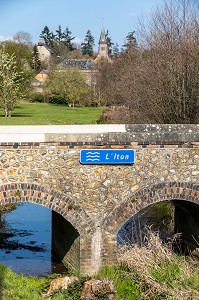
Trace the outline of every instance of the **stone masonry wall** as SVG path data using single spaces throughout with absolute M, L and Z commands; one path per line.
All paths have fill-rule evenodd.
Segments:
M 101 264 L 116 261 L 116 235 L 121 226 L 136 212 L 154 202 L 173 199 L 186 200 L 199 204 L 199 125 L 125 125 L 125 132 L 91 133 L 45 134 L 45 142 L 5 142 L 0 144 L 0 198 L 2 203 L 21 201 L 28 201 L 40 204 L 51 208 L 65 217 L 80 234 L 80 269 L 88 273 L 93 272 L 98 269 Z M 82 165 L 79 161 L 79 153 L 82 148 L 91 148 L 106 149 L 115 148 L 119 149 L 126 148 L 135 150 L 135 163 L 131 165 Z

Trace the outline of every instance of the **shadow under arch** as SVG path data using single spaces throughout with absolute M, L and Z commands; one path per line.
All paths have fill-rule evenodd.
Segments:
M 187 182 L 164 182 L 156 184 L 150 185 L 141 188 L 134 193 L 129 197 L 122 202 L 117 205 L 103 221 L 103 228 L 108 232 L 116 236 L 121 227 L 134 215 L 143 209 L 152 204 L 163 201 L 167 201 L 176 200 L 174 201 L 182 200 L 195 203 L 195 204 L 199 205 L 199 184 L 195 183 Z

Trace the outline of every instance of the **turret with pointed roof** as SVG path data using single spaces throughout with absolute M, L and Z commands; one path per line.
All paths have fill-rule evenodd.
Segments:
M 100 37 L 98 47 L 98 54 L 100 57 L 104 57 L 107 58 L 108 56 L 108 46 L 107 42 L 104 28 L 102 28 Z

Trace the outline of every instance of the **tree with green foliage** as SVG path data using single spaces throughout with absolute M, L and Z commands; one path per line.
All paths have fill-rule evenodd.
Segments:
M 26 61 L 29 66 L 30 66 L 32 54 L 32 49 L 29 48 L 26 44 L 22 42 L 18 42 L 9 40 L 10 41 L 5 41 L 1 43 L 0 44 L 0 48 L 5 50 L 5 52 L 11 55 L 13 53 L 15 54 L 17 62 L 17 66 L 20 68 L 24 67 L 24 61 Z
M 113 46 L 114 44 L 111 40 L 111 39 L 108 29 L 105 34 L 106 39 L 108 47 L 108 55 L 111 56 L 112 56 L 113 52 Z
M 86 80 L 80 70 L 71 68 L 72 69 L 67 69 L 60 71 L 55 70 L 49 74 L 49 79 L 47 83 L 47 88 L 49 93 L 49 97 L 52 98 L 61 99 L 63 103 L 67 104 L 70 106 L 74 107 L 76 103 L 81 103 L 83 97 L 87 94 L 89 89 L 87 85 L 86 84 Z
M 130 31 L 126 37 L 126 40 L 124 45 L 123 46 L 123 51 L 126 52 L 130 51 L 133 48 L 137 46 L 137 41 L 135 35 L 135 31 L 132 31 L 131 33 Z
M 24 84 L 21 87 L 22 92 L 25 97 L 29 92 L 31 83 L 33 77 L 32 64 L 32 50 L 25 44 L 21 42 L 9 41 L 5 41 L 0 44 L 0 49 L 3 49 L 4 52 L 11 56 L 13 54 L 14 54 L 16 63 L 16 68 L 17 72 L 21 74 L 21 77 Z
M 53 48 L 53 46 L 55 39 L 55 35 L 49 30 L 48 26 L 45 26 L 40 35 L 40 38 L 43 38 L 45 42 L 46 46 L 51 47 L 49 48 Z
M 63 37 L 63 33 L 61 27 L 61 25 L 59 25 L 57 30 L 55 30 L 56 34 L 55 33 L 55 38 L 56 42 L 60 43 L 61 42 Z
M 47 46 L 52 50 L 52 52 L 54 60 L 59 62 L 59 59 L 64 56 L 65 57 L 66 57 L 68 52 L 72 52 L 75 48 L 72 42 L 75 37 L 72 37 L 71 35 L 72 33 L 67 26 L 63 32 L 61 26 L 62 25 L 59 25 L 57 30 L 55 30 L 55 34 L 51 31 L 49 30 L 48 26 L 45 26 L 40 35 L 41 38 L 43 38 L 46 45 Z
M 2 49 L 0 49 L 0 106 L 1 108 L 4 112 L 5 117 L 11 117 L 12 111 L 18 100 L 21 94 L 21 86 L 23 82 L 22 79 L 22 73 L 17 70 L 17 63 L 16 58 L 14 54 L 10 55 L 7 53 Z
M 63 31 L 62 39 L 63 43 L 67 48 L 68 46 L 68 50 L 71 51 L 75 50 L 74 49 L 74 47 L 72 43 L 72 39 L 73 41 L 75 37 L 73 37 L 71 36 L 72 32 L 70 31 L 68 27 L 67 26 L 64 32 Z
M 81 45 L 81 50 L 83 55 L 89 55 L 91 58 L 93 55 L 93 48 L 95 44 L 94 43 L 94 37 L 92 35 L 90 30 L 87 31 L 83 44 L 82 42 Z
M 113 49 L 112 53 L 114 58 L 118 57 L 120 53 L 120 51 L 118 43 L 116 43 L 113 48 Z
M 37 71 L 41 71 L 42 66 L 41 62 L 39 58 L 39 54 L 37 48 L 37 47 L 38 46 L 34 45 L 32 53 L 32 63 L 31 65 L 33 70 Z

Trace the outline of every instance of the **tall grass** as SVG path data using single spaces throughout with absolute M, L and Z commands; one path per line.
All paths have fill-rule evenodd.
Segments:
M 143 246 L 136 245 L 132 247 L 123 246 L 119 248 L 118 264 L 114 266 L 104 266 L 93 278 L 98 279 L 107 278 L 113 282 L 116 290 L 115 300 L 157 300 L 161 299 L 174 300 L 199 300 L 199 262 L 191 258 L 187 259 L 172 252 L 171 243 L 165 244 L 162 242 L 158 235 L 148 230 L 147 237 Z M 28 278 L 22 275 L 18 275 L 2 265 L 0 265 L 0 300 L 39 300 L 44 299 L 41 295 L 44 290 L 49 286 L 50 278 Z M 83 284 L 86 279 L 85 277 L 80 277 L 80 282 L 70 286 L 66 291 L 55 291 L 51 297 L 54 300 L 80 300 Z M 99 299 L 108 299 L 107 293 L 103 292 L 99 295 Z
M 141 280 L 138 287 L 140 290 L 140 285 L 142 286 L 140 299 L 174 299 L 178 300 L 199 299 L 199 269 L 195 267 L 195 262 L 189 257 L 189 261 L 183 256 L 179 256 L 172 251 L 172 241 L 168 244 L 164 244 L 157 234 L 149 230 L 148 230 L 144 246 L 134 245 L 136 246 L 130 248 L 125 246 L 120 248 L 119 261 L 122 267 L 127 268 L 131 272 L 135 272 L 139 275 Z

